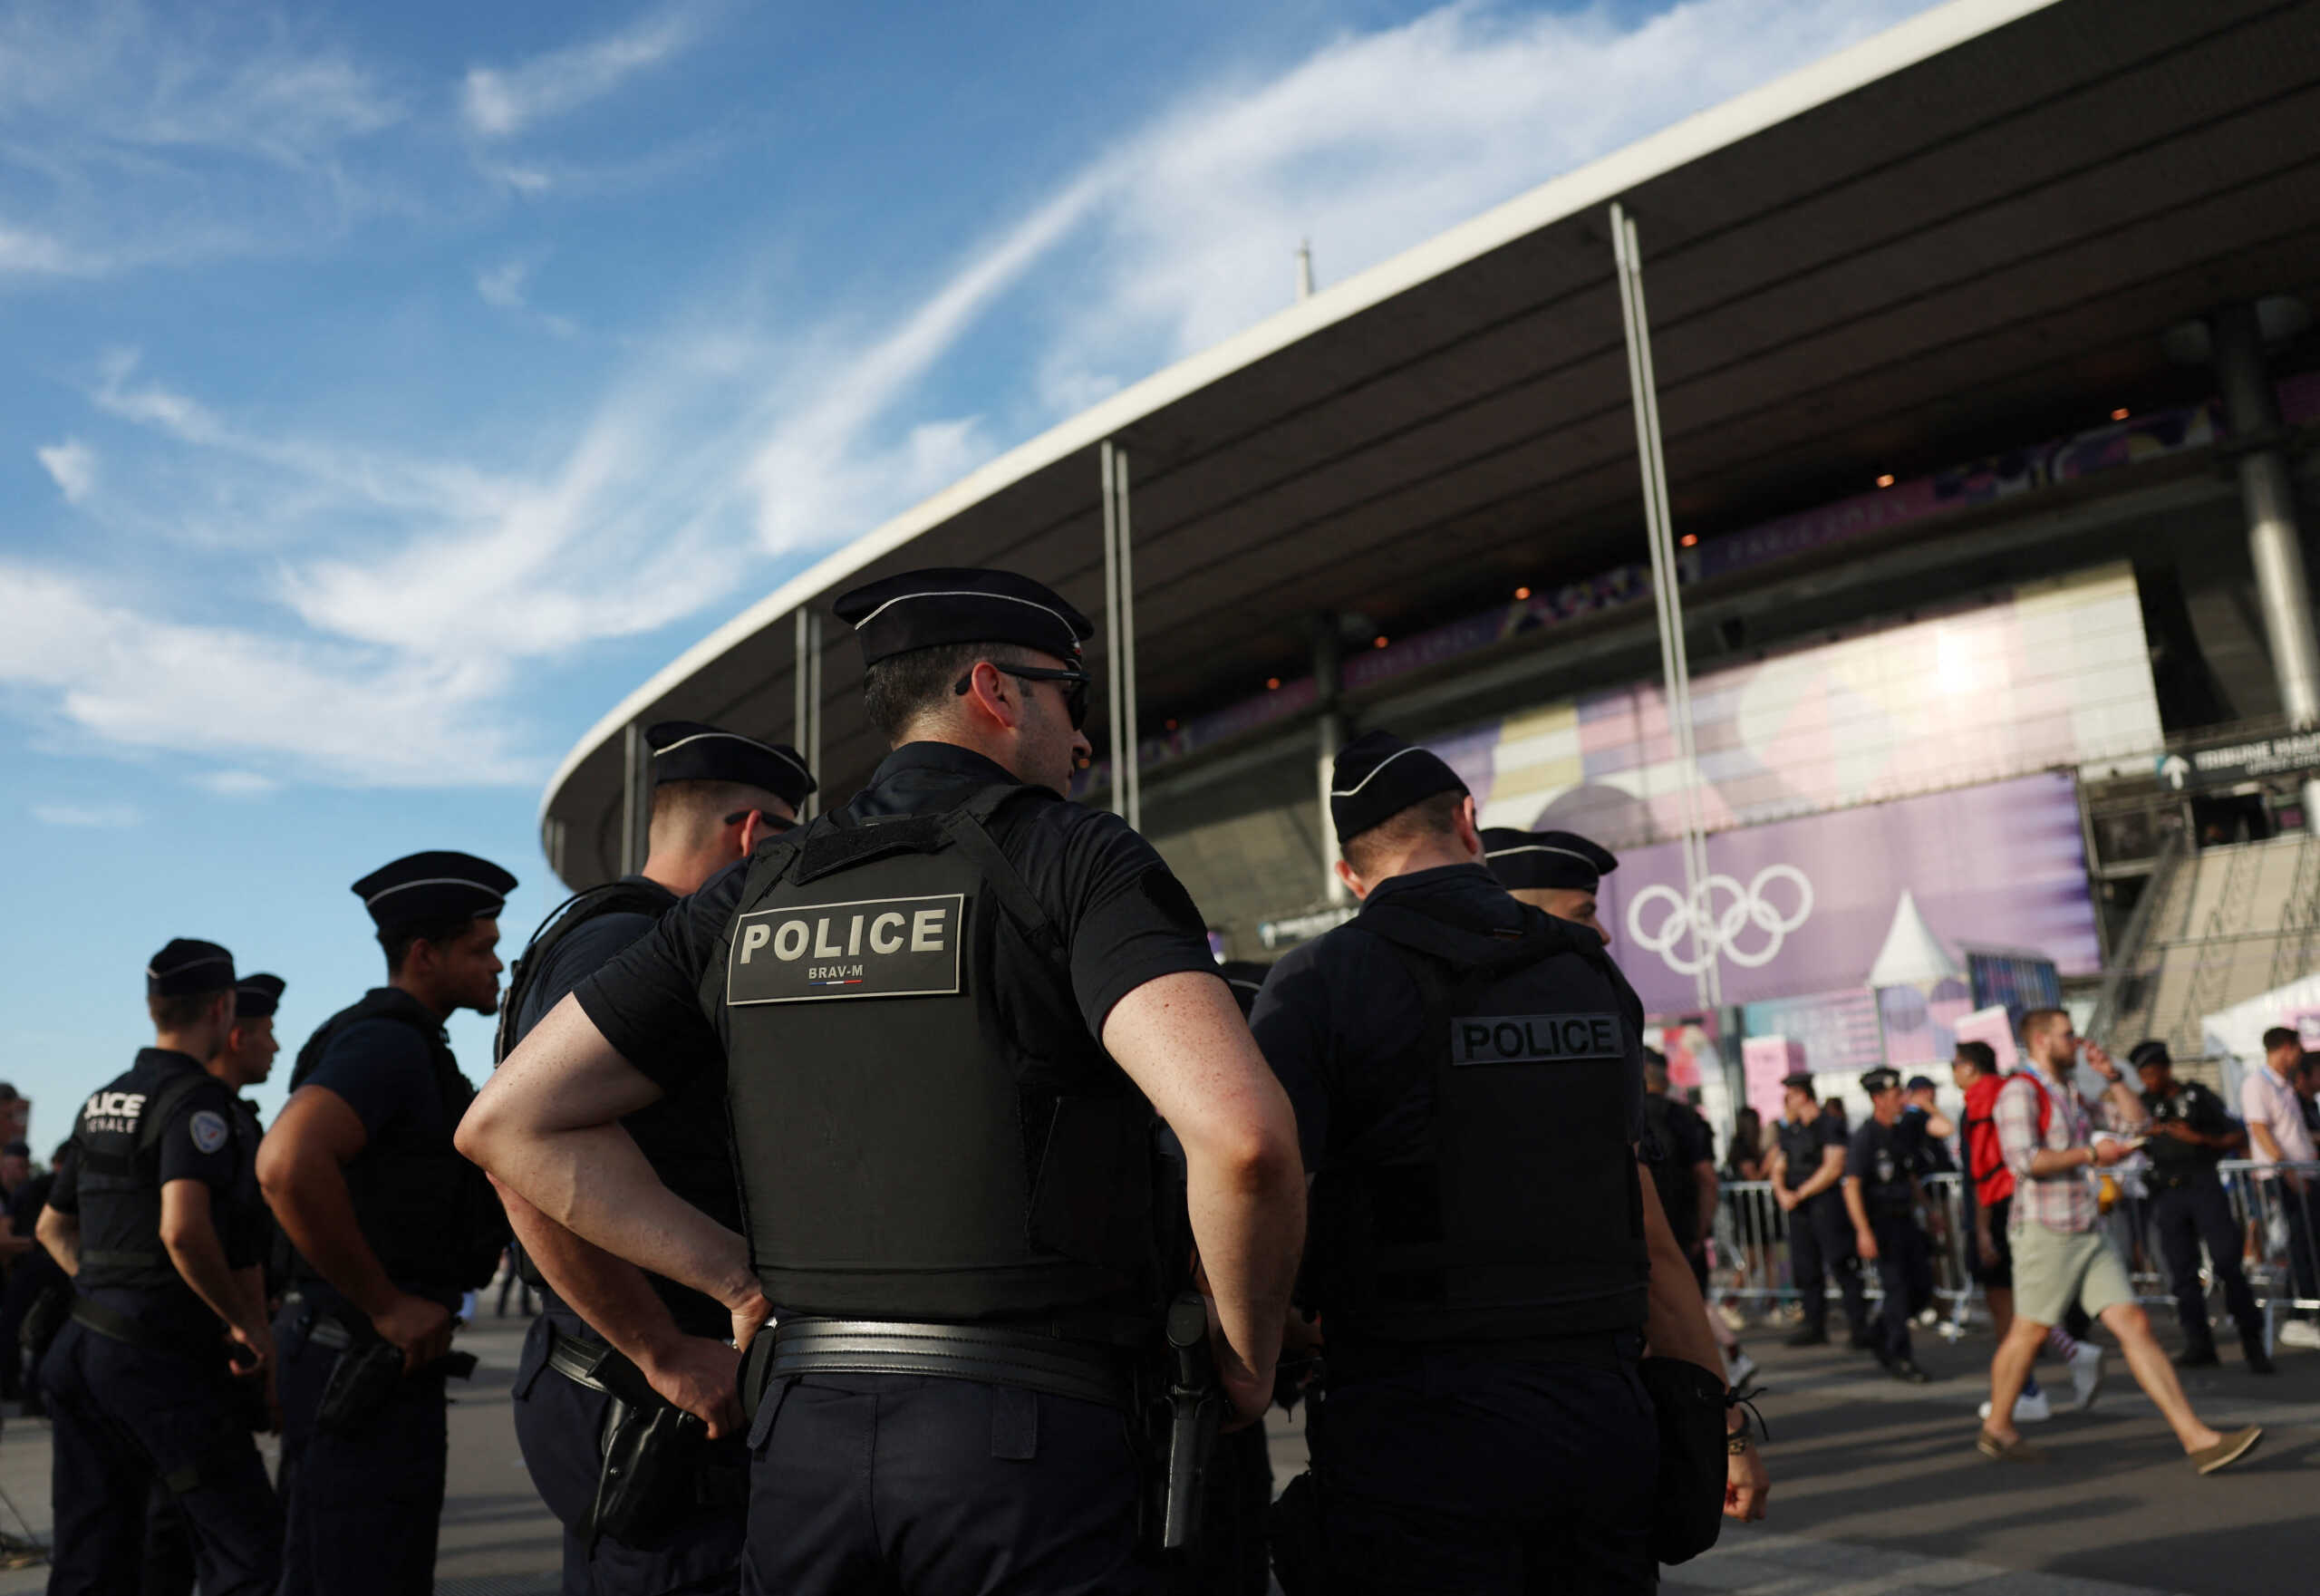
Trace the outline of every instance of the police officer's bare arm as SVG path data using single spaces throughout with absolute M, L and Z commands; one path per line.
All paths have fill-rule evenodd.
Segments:
M 285 1233 L 306 1262 L 371 1320 L 381 1335 L 404 1351 L 406 1369 L 420 1369 L 448 1352 L 453 1325 L 449 1309 L 430 1299 L 403 1292 L 393 1284 L 360 1228 L 343 1170 L 369 1142 L 362 1120 L 347 1100 L 322 1084 L 307 1084 L 294 1094 L 260 1145 L 256 1166 L 261 1192 Z
M 1252 1038 L 1227 986 L 1210 975 L 1186 972 L 1162 976 L 1133 989 L 1106 1017 L 1102 1038 L 1106 1049 L 1167 1122 L 1185 1149 L 1191 1223 L 1220 1320 L 1219 1371 L 1238 1411 L 1248 1419 L 1260 1418 L 1271 1398 L 1274 1369 L 1304 1233 L 1305 1184 L 1293 1114 L 1288 1098 Z
M 77 1214 L 66 1214 L 44 1204 L 35 1224 L 35 1234 L 39 1242 L 68 1276 L 77 1276 L 80 1269 L 80 1227 Z
M 557 1224 L 620 1258 L 716 1298 L 732 1312 L 737 1343 L 745 1346 L 769 1312 L 754 1275 L 744 1240 L 668 1190 L 619 1120 L 661 1098 L 661 1088 L 614 1049 L 575 999 L 568 994 L 538 1023 L 487 1081 L 454 1135 L 457 1149 Z
M 1725 1378 L 1723 1361 L 1706 1319 L 1707 1311 L 1685 1253 L 1670 1228 L 1649 1172 L 1638 1160 L 1637 1170 L 1651 1267 L 1645 1335 L 1653 1355 L 1683 1359 L 1710 1372 L 1720 1384 Z M 1770 1489 L 1769 1475 L 1760 1453 L 1752 1446 L 1728 1457 L 1726 1516 L 1745 1521 L 1764 1518 Z M 1727 1421 L 1735 1429 L 1745 1427 L 1745 1412 L 1735 1407 Z
M 175 1269 L 188 1287 L 224 1321 L 230 1338 L 250 1350 L 256 1359 L 253 1369 L 263 1369 L 274 1361 L 274 1342 L 263 1305 L 254 1301 L 246 1288 L 246 1272 L 237 1272 L 229 1263 L 214 1222 L 210 1189 L 205 1182 L 189 1177 L 167 1181 L 160 1189 L 160 1239 Z

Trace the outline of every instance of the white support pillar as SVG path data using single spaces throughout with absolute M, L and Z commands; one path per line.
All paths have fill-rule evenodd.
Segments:
M 1316 750 L 1320 842 L 1324 900 L 1332 906 L 1341 907 L 1350 901 L 1350 892 L 1336 872 L 1335 865 L 1341 856 L 1331 815 L 1330 798 L 1334 777 L 1334 760 L 1344 742 L 1345 719 L 1339 703 L 1341 683 L 1342 647 L 1339 617 L 1333 613 L 1324 613 L 1314 619 L 1313 665 L 1320 713 L 1317 723 Z
M 817 782 L 822 779 L 822 624 L 818 614 L 802 605 L 796 614 L 795 642 L 793 740 Z M 800 818 L 808 820 L 818 813 L 819 791 L 807 797 Z
M 1099 471 L 1102 503 L 1106 584 L 1107 699 L 1113 809 L 1133 828 L 1140 827 L 1140 759 L 1138 745 L 1132 530 L 1127 458 L 1115 444 L 1106 440 L 1099 447 Z
M 624 729 L 624 771 L 623 817 L 618 870 L 623 876 L 641 873 L 648 850 L 652 786 L 649 749 L 641 726 L 632 722 Z
M 1680 827 L 1687 918 L 1697 999 L 1703 1011 L 1721 1006 L 1719 952 L 1704 931 L 1714 923 L 1706 898 L 1708 874 L 1699 802 L 1699 778 L 1689 692 L 1688 667 L 1648 320 L 1642 284 L 1639 238 L 1633 220 L 1614 202 L 1610 214 L 1627 349 L 1662 663 L 1666 705 L 1680 786 Z

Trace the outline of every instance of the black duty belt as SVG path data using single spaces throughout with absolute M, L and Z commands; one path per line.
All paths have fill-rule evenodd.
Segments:
M 183 1353 L 193 1350 L 182 1341 L 102 1303 L 83 1296 L 75 1298 L 70 1311 L 71 1317 L 92 1330 L 109 1339 L 146 1350 Z
M 655 1391 L 633 1362 L 604 1341 L 572 1335 L 549 1323 L 547 1363 L 556 1373 L 585 1388 L 614 1397 L 635 1407 L 672 1406 Z
M 345 1350 L 362 1341 L 375 1339 L 375 1331 L 366 1323 L 359 1332 L 344 1320 L 294 1289 L 284 1298 L 284 1307 L 294 1311 L 304 1311 L 308 1320 L 304 1340 L 309 1344 L 332 1350 Z
M 769 1329 L 774 1349 L 766 1372 L 770 1378 L 817 1373 L 884 1373 L 958 1378 L 1023 1388 L 1125 1408 L 1133 1405 L 1130 1379 L 1116 1349 L 1016 1329 L 980 1325 L 806 1319 L 784 1320 Z

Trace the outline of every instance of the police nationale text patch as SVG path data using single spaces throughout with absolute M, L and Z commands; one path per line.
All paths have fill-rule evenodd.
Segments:
M 815 905 L 789 905 L 747 914 L 737 918 L 728 965 L 727 1002 L 731 1005 L 856 998 L 952 994 L 959 991 L 965 895 L 952 894 L 916 897 L 851 901 Z
M 224 1146 L 230 1134 L 227 1121 L 220 1114 L 210 1110 L 198 1110 L 189 1117 L 188 1127 L 197 1150 L 205 1155 L 215 1153 Z
M 1545 1015 L 1457 1017 L 1451 1021 L 1453 1065 L 1549 1063 L 1625 1057 L 1625 1038 L 1618 1017 L 1609 1013 L 1564 1013 Z

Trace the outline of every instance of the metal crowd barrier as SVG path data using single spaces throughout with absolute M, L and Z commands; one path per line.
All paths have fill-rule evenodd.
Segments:
M 2242 1264 L 2273 1334 L 2283 1314 L 2320 1314 L 2320 1163 L 2267 1166 L 2232 1159 L 2218 1167 L 2243 1243 Z M 1767 1182 L 1720 1182 L 1710 1293 L 1715 1301 L 1770 1314 L 1797 1302 L 1786 1243 L 1790 1216 L 1779 1208 Z M 1959 1174 L 1922 1178 L 1919 1219 L 1932 1246 L 1936 1309 L 1943 1335 L 1954 1338 L 1982 1309 L 1980 1289 L 1972 1281 L 1973 1225 Z M 2132 1282 L 2146 1306 L 2173 1311 L 2167 1272 L 2151 1215 L 2155 1194 L 2132 1169 L 2110 1176 L 2111 1192 L 2100 1224 L 2127 1262 Z M 2225 1320 L 2211 1262 L 2203 1253 L 2201 1272 L 2212 1319 Z M 1870 1299 L 1882 1299 L 1874 1266 L 1865 1266 L 1861 1278 Z M 1832 1298 L 1839 1292 L 1832 1275 L 1825 1290 Z

